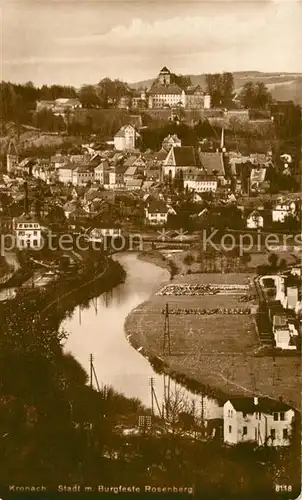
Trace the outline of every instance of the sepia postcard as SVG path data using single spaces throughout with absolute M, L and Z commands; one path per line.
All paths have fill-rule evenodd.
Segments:
M 301 50 L 302 0 L 2 0 L 0 8 L 1 34 L 0 137 L 0 500 L 106 499 L 289 500 L 301 499 L 302 191 L 302 73 Z

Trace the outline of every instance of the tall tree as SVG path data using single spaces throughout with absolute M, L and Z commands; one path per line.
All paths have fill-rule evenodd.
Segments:
M 180 75 L 178 75 L 174 74 L 173 77 L 174 83 L 176 84 L 183 89 L 186 89 L 187 87 L 192 85 L 192 82 L 190 76 Z
M 97 94 L 96 87 L 93 85 L 83 85 L 79 91 L 78 95 L 79 99 L 84 107 L 100 107 L 101 105 L 101 101 L 99 95 Z
M 234 81 L 233 74 L 228 72 L 223 73 L 209 74 L 206 75 L 207 92 L 211 95 L 212 105 L 215 107 L 228 107 L 231 105 L 233 96 L 234 88 Z
M 109 78 L 103 78 L 99 83 L 97 87 L 97 94 L 102 101 L 105 108 L 109 107 L 111 104 L 114 108 L 118 104 L 119 100 L 124 96 L 130 95 L 129 90 L 127 84 L 117 79 L 113 80 Z
M 271 103 L 272 97 L 270 93 L 267 88 L 263 82 L 252 82 L 250 81 L 245 84 L 241 90 L 239 94 L 239 99 L 241 103 L 244 108 L 255 109 L 263 109 L 267 108 L 270 103 Z

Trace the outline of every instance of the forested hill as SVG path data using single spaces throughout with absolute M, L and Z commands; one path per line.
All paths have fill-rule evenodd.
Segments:
M 278 100 L 292 100 L 298 104 L 302 105 L 302 73 L 268 73 L 253 71 L 248 71 L 244 72 L 233 72 L 235 87 L 236 91 L 239 91 L 242 86 L 249 81 L 262 81 L 272 93 L 273 97 Z M 200 84 L 204 89 L 206 86 L 206 74 L 198 74 L 196 75 L 193 74 L 189 75 L 185 75 L 190 77 L 193 85 Z M 144 87 L 150 87 L 154 80 L 153 79 L 132 83 L 131 87 L 135 88 Z

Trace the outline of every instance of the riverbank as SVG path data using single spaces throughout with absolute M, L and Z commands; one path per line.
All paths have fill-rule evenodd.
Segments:
M 94 441 L 105 434 L 109 440 L 117 421 L 128 419 L 136 422 L 141 406 L 138 401 L 127 399 L 110 388 L 100 393 L 87 386 L 87 374 L 78 362 L 68 353 L 63 352 L 62 344 L 66 338 L 66 333 L 61 327 L 62 320 L 72 313 L 77 305 L 86 308 L 91 299 L 123 282 L 125 278 L 125 272 L 121 265 L 108 258 L 98 273 L 94 271 L 94 267 L 74 279 L 48 284 L 45 290 L 27 290 L 27 294 L 18 294 L 15 298 L 0 305 L 0 367 L 1 387 L 0 410 L 1 417 L 0 432 L 7 437 L 2 444 L 2 451 L 5 460 L 0 472 L 0 484 L 35 484 L 38 479 L 47 485 L 64 484 L 74 466 L 74 453 L 94 456 L 86 429 L 88 424 L 94 428 Z
M 129 314 L 125 323 L 125 331 L 132 345 L 151 360 L 155 360 L 155 367 L 169 374 L 191 390 L 201 390 L 223 400 L 233 395 L 248 396 L 256 394 L 275 399 L 281 397 L 296 409 L 300 410 L 301 359 L 299 355 L 292 357 L 276 357 L 255 355 L 259 346 L 252 315 L 225 315 L 217 314 L 200 316 L 191 314 L 169 314 L 169 326 L 171 342 L 171 356 L 163 354 L 163 342 L 165 318 L 162 311 L 167 302 L 172 309 L 208 308 L 211 306 L 228 307 L 230 299 L 227 295 L 211 296 L 177 296 L 173 295 L 168 297 L 153 295 L 150 299 Z M 174 277 L 171 283 L 239 283 L 248 282 L 249 275 L 239 274 L 212 274 L 208 273 Z M 152 256 L 147 259 L 157 265 L 159 258 Z M 232 308 L 237 302 L 232 297 Z M 145 260 L 147 256 L 143 255 L 141 259 Z

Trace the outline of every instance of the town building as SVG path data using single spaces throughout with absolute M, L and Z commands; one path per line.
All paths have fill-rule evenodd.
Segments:
M 74 98 L 60 98 L 53 100 L 42 100 L 36 102 L 36 112 L 43 110 L 48 110 L 52 111 L 56 115 L 63 115 L 69 112 L 72 112 L 78 109 L 82 108 L 82 104 L 78 99 Z
M 73 183 L 73 172 L 77 165 L 73 164 L 69 163 L 70 164 L 64 164 L 57 169 L 58 173 L 58 180 L 64 184 L 69 184 Z
M 186 101 L 185 105 L 186 109 L 199 109 L 204 108 L 204 99 L 205 95 L 202 89 L 201 89 L 200 85 L 194 85 L 186 88 L 185 92 L 186 96 Z
M 114 146 L 117 151 L 129 150 L 133 150 L 136 148 L 137 140 L 139 137 L 139 135 L 135 128 L 131 125 L 126 125 L 122 127 L 121 128 L 114 137 Z
M 206 175 L 213 175 L 217 178 L 219 185 L 225 185 L 225 174 L 224 157 L 223 153 L 218 151 L 214 152 L 203 152 L 199 151 L 199 159 L 201 167 Z
M 164 201 L 160 200 L 152 200 L 145 209 L 145 215 L 147 224 L 154 226 L 162 226 L 167 224 L 169 214 L 174 215 L 176 214 L 175 210 L 171 207 L 167 205 Z
M 170 135 L 170 134 L 166 137 L 165 137 L 162 143 L 162 149 L 166 150 L 164 151 L 168 151 L 173 147 L 181 147 L 182 143 L 181 141 L 176 134 Z
M 184 174 L 184 188 L 197 193 L 216 192 L 218 185 L 218 181 L 216 177 L 212 175 L 207 175 L 202 173 L 198 173 L 197 175 L 191 174 Z
M 246 220 L 246 227 L 249 229 L 254 229 L 263 228 L 264 224 L 264 219 L 260 212 L 256 210 L 253 210 L 248 216 Z
M 223 405 L 223 437 L 225 444 L 234 445 L 247 442 L 254 443 L 258 446 L 270 446 L 274 447 L 289 446 L 290 442 L 293 421 L 295 414 L 294 410 L 288 405 L 281 401 L 276 401 L 265 398 L 251 397 L 232 397 Z
M 110 166 L 108 161 L 104 159 L 98 166 L 94 168 L 94 178 L 95 182 L 97 182 L 102 185 L 108 184 L 109 182 L 109 176 Z
M 85 186 L 89 183 L 93 182 L 94 180 L 94 170 L 88 166 L 81 165 L 83 166 L 76 166 L 76 167 L 72 172 L 72 184 L 76 186 Z
M 148 98 L 148 106 L 150 109 L 179 108 L 179 107 L 187 109 L 207 109 L 211 107 L 211 98 L 209 94 L 205 94 L 200 86 L 201 85 L 180 86 L 178 83 L 179 80 L 175 74 L 171 73 L 169 69 L 165 66 L 162 69 L 146 95 Z
M 272 221 L 275 222 L 279 222 L 284 223 L 287 217 L 291 215 L 294 215 L 296 211 L 296 206 L 295 202 L 286 202 L 281 199 L 280 199 L 274 206 L 272 210 Z
M 163 175 L 172 179 L 182 170 L 183 174 L 188 173 L 195 171 L 198 166 L 197 156 L 195 152 L 194 147 L 188 146 L 182 146 L 180 147 L 172 147 L 169 152 L 166 158 L 163 162 Z
M 23 249 L 28 248 L 37 249 L 41 247 L 42 241 L 42 233 L 41 226 L 38 219 L 28 214 L 24 213 L 21 217 L 15 219 L 14 222 L 15 231 L 16 243 L 17 248 Z

